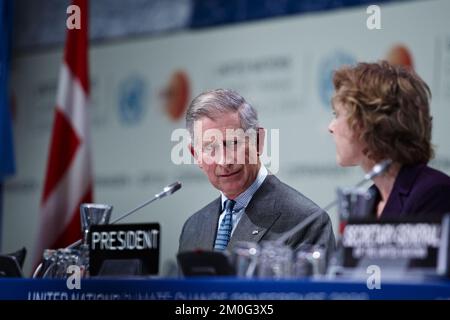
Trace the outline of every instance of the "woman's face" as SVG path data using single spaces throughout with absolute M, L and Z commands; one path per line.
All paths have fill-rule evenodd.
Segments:
M 348 124 L 348 111 L 345 105 L 338 99 L 333 99 L 333 103 L 334 117 L 328 127 L 329 131 L 333 136 L 336 146 L 336 153 L 337 163 L 341 166 L 350 166 L 361 165 L 364 157 L 362 143 L 357 138 L 355 134 Z

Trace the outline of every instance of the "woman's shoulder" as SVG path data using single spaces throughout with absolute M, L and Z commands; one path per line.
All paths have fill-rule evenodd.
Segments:
M 407 211 L 418 213 L 437 214 L 441 215 L 450 211 L 450 177 L 445 173 L 439 170 L 426 165 L 423 165 L 417 172 L 416 178 L 412 186 L 408 195 L 408 199 L 405 205 Z
M 450 200 L 450 177 L 445 173 L 437 169 L 431 167 L 426 164 L 413 165 L 403 166 L 397 177 L 397 180 L 395 186 L 396 190 L 403 194 L 413 195 L 415 197 L 421 197 L 425 194 L 431 195 L 435 192 L 442 194 L 447 194 Z
M 421 180 L 425 180 L 431 184 L 431 185 L 438 186 L 438 185 L 443 186 L 450 186 L 450 176 L 449 176 L 445 173 L 444 172 L 426 165 L 424 165 L 421 170 L 418 178 Z

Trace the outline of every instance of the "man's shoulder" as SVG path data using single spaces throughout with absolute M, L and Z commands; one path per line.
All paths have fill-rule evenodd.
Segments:
M 290 241 L 290 245 L 297 246 L 303 243 L 313 243 L 322 244 L 330 248 L 334 248 L 334 237 L 332 229 L 331 221 L 327 213 L 309 198 L 297 190 L 273 176 L 268 177 L 267 184 L 263 191 L 269 193 L 263 193 L 264 196 L 269 198 L 273 205 L 271 208 L 278 216 L 272 229 L 282 233 L 287 232 L 310 216 L 317 214 L 317 217 L 310 223 L 297 232 L 295 236 L 293 235 Z M 265 212 L 261 205 L 257 206 L 261 212 Z M 268 205 L 265 201 L 264 205 Z
M 268 179 L 268 184 L 270 184 L 273 192 L 281 194 L 286 196 L 286 198 L 282 198 L 282 200 L 289 200 L 294 202 L 298 202 L 298 201 L 302 202 L 304 201 L 313 203 L 312 200 L 296 189 L 294 188 L 282 181 L 274 175 L 270 175 L 266 178 Z
M 267 181 L 267 185 L 266 188 L 276 196 L 277 207 L 281 208 L 285 210 L 294 210 L 297 212 L 303 212 L 309 214 L 317 210 L 323 210 L 309 198 L 299 191 L 287 184 L 282 181 L 274 175 L 270 175 L 266 177 Z

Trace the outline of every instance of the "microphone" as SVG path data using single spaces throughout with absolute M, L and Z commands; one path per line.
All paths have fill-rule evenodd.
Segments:
M 157 194 L 151 199 L 142 204 L 126 213 L 121 216 L 110 223 L 110 224 L 114 224 L 130 215 L 151 203 L 157 200 L 165 197 L 174 193 L 180 189 L 182 185 L 181 183 L 177 181 L 165 187 L 162 192 L 161 192 Z
M 354 188 L 358 188 L 359 187 L 368 181 L 380 175 L 386 171 L 387 171 L 391 164 L 392 164 L 392 160 L 388 159 L 386 159 L 374 165 L 372 169 L 367 173 L 365 174 L 363 179 L 356 184 L 355 184 Z M 338 199 L 334 199 L 333 201 L 326 205 L 322 210 L 327 211 L 333 207 L 338 203 Z
M 362 185 L 368 181 L 380 175 L 386 171 L 390 166 L 392 164 L 392 160 L 388 159 L 380 162 L 373 166 L 373 168 L 368 173 L 364 175 L 364 178 L 353 187 L 356 188 Z M 278 244 L 282 244 L 286 241 L 292 236 L 300 230 L 312 222 L 322 214 L 322 210 L 309 216 L 296 226 L 282 235 L 277 241 Z M 335 199 L 322 209 L 326 212 L 338 203 L 338 199 Z
M 114 224 L 144 207 L 153 202 L 157 200 L 165 197 L 172 194 L 180 189 L 182 185 L 181 182 L 177 181 L 165 187 L 163 191 L 157 194 L 151 199 L 142 204 L 128 212 L 124 214 L 109 224 Z M 70 249 L 74 248 L 78 246 L 82 243 L 82 239 L 80 239 L 67 246 L 65 249 Z M 42 268 L 43 264 L 41 261 L 31 277 L 36 278 Z
M 114 224 L 122 220 L 130 215 L 146 206 L 155 201 L 159 199 L 161 199 L 174 193 L 179 190 L 182 186 L 181 182 L 177 181 L 165 187 L 162 192 L 161 192 L 157 194 L 151 199 L 147 201 L 135 208 L 127 212 L 118 218 L 109 223 Z M 80 239 L 66 247 L 68 249 L 73 248 L 81 244 L 82 240 Z
M 364 177 L 364 179 L 359 182 L 359 183 L 355 185 L 355 188 L 360 186 L 366 182 L 380 175 L 386 171 L 390 166 L 392 164 L 392 160 L 388 159 L 384 160 L 379 163 L 375 164 L 371 171 L 367 173 Z

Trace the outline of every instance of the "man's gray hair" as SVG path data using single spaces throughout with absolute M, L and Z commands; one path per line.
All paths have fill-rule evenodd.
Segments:
M 217 89 L 202 93 L 195 98 L 194 99 L 189 106 L 186 115 L 186 127 L 190 133 L 191 137 L 193 136 L 194 124 L 195 121 L 205 117 L 215 120 L 219 119 L 223 113 L 238 112 L 242 129 L 246 130 L 251 129 L 257 130 L 259 124 L 256 110 L 240 95 L 236 91 L 225 89 Z

